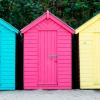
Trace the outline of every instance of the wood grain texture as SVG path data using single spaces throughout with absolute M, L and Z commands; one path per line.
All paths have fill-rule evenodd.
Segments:
M 45 19 L 33 27 L 31 25 L 31 27 L 24 35 L 24 89 L 71 89 L 72 87 L 72 45 L 71 47 L 72 41 L 72 33 L 70 33 L 64 28 L 57 23 L 55 23 L 59 21 L 58 20 L 54 18 L 56 17 L 49 15 L 52 17 L 54 17 L 52 21 L 52 19 Z M 68 27 L 66 26 L 66 28 L 70 28 Z M 56 21 L 53 20 L 55 19 Z
M 14 29 L 13 27 L 10 26 L 9 28 L 9 24 L 4 21 L 0 19 L 0 90 L 15 90 L 15 58 L 16 60 L 15 56 L 16 58 L 15 52 L 16 54 L 16 33 L 14 33 L 18 30 L 16 28 L 15 32 Z M 13 28 L 13 29 L 12 29 L 10 28 Z
M 100 41 L 100 14 L 98 14 L 98 15 L 91 19 L 87 22 L 81 26 L 77 29 L 76 28 L 76 32 L 80 33 L 79 34 L 79 51 L 80 59 L 79 57 L 80 63 L 80 88 L 83 89 L 100 89 L 100 78 L 99 80 L 100 72 L 100 60 L 99 62 L 100 56 L 99 57 L 100 53 L 100 45 L 99 47 Z

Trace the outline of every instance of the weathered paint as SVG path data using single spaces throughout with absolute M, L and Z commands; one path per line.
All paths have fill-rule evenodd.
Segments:
M 48 11 L 45 13 L 40 17 L 24 28 L 20 31 L 23 33 L 24 37 L 24 89 L 71 89 L 72 87 L 72 45 L 71 47 L 72 41 L 72 35 L 74 32 L 74 30 L 70 27 L 64 23 L 52 14 Z
M 80 63 L 80 88 L 83 89 L 100 89 L 100 60 L 99 62 L 100 58 L 100 14 L 98 14 L 98 15 L 91 19 L 87 22 L 77 29 L 76 28 L 76 33 L 79 33 L 79 55 L 80 59 L 79 57 Z
M 0 90 L 15 90 L 15 58 L 16 54 L 15 56 L 16 52 L 16 33 L 18 33 L 18 30 L 16 29 L 12 26 L 6 22 L 2 19 L 0 19 Z

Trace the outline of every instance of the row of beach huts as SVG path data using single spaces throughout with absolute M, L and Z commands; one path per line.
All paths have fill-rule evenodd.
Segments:
M 0 90 L 9 90 L 24 89 L 28 90 L 37 89 L 73 89 L 77 88 L 82 89 L 100 89 L 100 13 L 75 30 L 65 23 L 48 11 L 41 16 L 19 31 L 14 27 L 2 19 L 0 19 Z

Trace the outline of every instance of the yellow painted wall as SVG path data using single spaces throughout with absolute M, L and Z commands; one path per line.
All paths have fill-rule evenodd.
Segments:
M 100 32 L 100 19 L 97 20 L 93 23 L 88 26 L 88 27 L 81 31 L 85 33 L 90 32 Z
M 79 27 L 77 33 L 79 33 L 79 54 L 80 60 L 79 58 L 80 62 L 80 88 L 83 89 L 100 89 L 100 16 L 98 19 L 91 24 L 85 28 L 81 30 L 80 31 Z
M 95 63 L 94 61 L 95 68 L 94 72 L 95 70 L 94 75 L 94 79 L 93 84 L 94 82 L 94 88 L 100 88 L 100 32 L 93 34 L 95 35 L 94 38 L 95 38 L 94 41 L 94 48 L 95 46 L 94 53 L 95 54 L 94 56 L 95 60 L 94 58 Z
M 92 80 L 93 76 L 93 67 L 94 69 L 93 61 L 94 63 L 93 58 L 93 48 L 94 50 L 93 45 L 93 34 L 89 33 L 88 34 L 86 33 L 82 33 L 84 34 L 79 34 L 79 42 L 80 40 L 79 44 L 79 48 L 80 62 L 80 87 L 82 88 L 86 88 L 86 89 L 90 87 L 91 85 L 92 87 L 93 82 L 92 84 L 93 78 Z

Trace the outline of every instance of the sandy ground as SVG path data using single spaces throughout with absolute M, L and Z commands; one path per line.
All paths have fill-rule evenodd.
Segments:
M 99 91 L 93 90 L 48 90 L 50 91 L 46 90 L 34 90 L 32 91 L 0 91 L 0 100 L 100 100 L 100 91 L 98 90 Z

